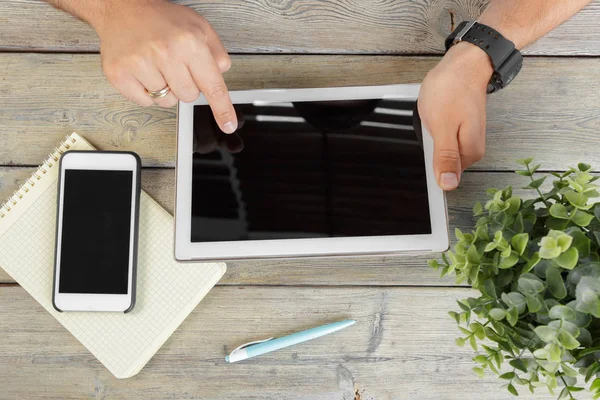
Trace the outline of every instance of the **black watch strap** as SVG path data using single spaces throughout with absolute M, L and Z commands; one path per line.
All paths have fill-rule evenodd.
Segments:
M 487 53 L 491 60 L 494 70 L 488 86 L 487 92 L 490 93 L 497 91 L 505 87 L 511 82 L 521 69 L 523 60 L 521 53 L 515 47 L 513 42 L 503 37 L 499 32 L 488 26 L 474 21 L 463 21 L 457 27 L 451 35 L 446 39 L 445 46 L 447 52 L 453 45 L 463 41 L 471 43 L 477 46 Z

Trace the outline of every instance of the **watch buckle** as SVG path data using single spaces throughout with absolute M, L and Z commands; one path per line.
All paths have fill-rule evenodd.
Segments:
M 460 42 L 462 41 L 462 39 L 467 33 L 474 25 L 477 21 L 469 21 L 456 35 L 453 41 L 453 45 L 455 45 Z

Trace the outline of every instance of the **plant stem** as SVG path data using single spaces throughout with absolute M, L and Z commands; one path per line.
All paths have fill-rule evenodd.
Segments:
M 570 399 L 574 400 L 574 397 L 573 397 L 571 392 L 565 380 L 564 381 L 564 377 L 561 375 L 560 377 L 563 383 L 564 384 L 568 394 L 569 394 Z
M 550 205 L 546 200 L 544 196 L 540 190 L 539 191 L 539 187 L 537 188 L 535 188 L 540 197 L 542 201 L 549 210 L 550 206 Z M 533 183 L 534 179 L 533 178 L 533 173 L 530 168 L 529 164 L 526 165 L 528 172 L 531 172 L 530 179 Z

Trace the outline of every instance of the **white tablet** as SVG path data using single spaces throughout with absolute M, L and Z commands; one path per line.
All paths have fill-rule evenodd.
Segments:
M 180 260 L 219 260 L 364 255 L 415 252 L 444 251 L 449 245 L 445 193 L 437 186 L 433 171 L 433 141 L 425 129 L 413 129 L 413 114 L 420 85 L 390 85 L 385 86 L 306 89 L 233 91 L 230 95 L 241 120 L 240 127 L 234 135 L 226 135 L 218 129 L 204 96 L 192 103 L 179 103 L 175 247 L 175 259 Z

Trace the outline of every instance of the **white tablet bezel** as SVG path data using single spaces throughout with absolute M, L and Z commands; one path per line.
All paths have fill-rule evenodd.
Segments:
M 134 249 L 136 208 L 137 169 L 138 167 L 136 158 L 132 154 L 126 153 L 121 154 L 93 152 L 66 152 L 61 159 L 59 197 L 57 225 L 56 269 L 54 279 L 54 305 L 61 311 L 100 311 L 123 312 L 131 307 L 133 296 L 133 280 L 134 250 L 130 251 L 129 256 L 127 294 L 64 293 L 58 291 L 61 271 L 60 265 L 62 246 L 62 233 L 65 171 L 70 169 L 85 170 L 116 170 L 132 172 L 132 185 L 130 233 L 130 249 Z M 82 260 L 83 264 L 87 260 Z
M 437 185 L 433 170 L 433 140 L 423 126 L 423 141 L 432 234 L 352 237 L 337 237 L 298 239 L 252 240 L 236 241 L 206 242 L 195 243 L 191 242 L 191 212 L 193 133 L 193 106 L 207 104 L 205 97 L 201 96 L 195 102 L 189 103 L 179 102 L 178 109 L 177 173 L 176 188 L 175 237 L 175 258 L 180 261 L 201 260 L 220 260 L 338 256 L 348 256 L 418 252 L 444 251 L 448 249 L 449 243 L 446 205 L 444 192 Z M 251 103 L 257 101 L 274 102 L 348 100 L 355 99 L 392 99 L 417 100 L 420 84 L 400 85 L 303 89 L 278 89 L 238 91 L 230 92 L 231 99 L 234 104 Z

